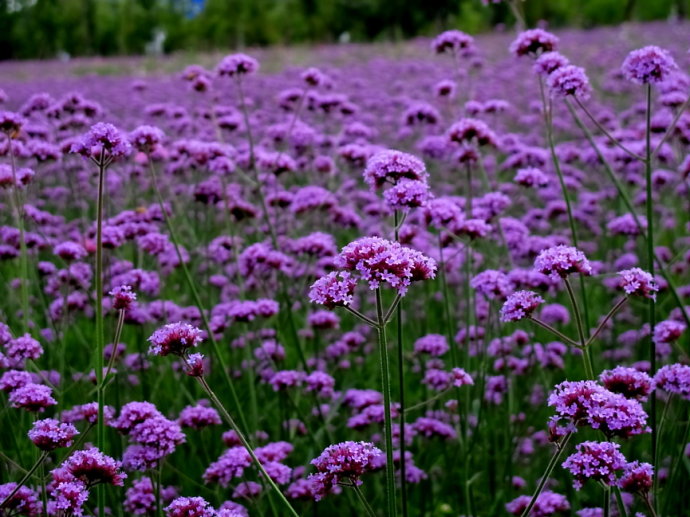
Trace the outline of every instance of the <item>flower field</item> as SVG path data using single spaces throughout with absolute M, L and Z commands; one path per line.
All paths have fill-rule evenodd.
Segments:
M 534 29 L 472 37 L 456 30 L 402 44 L 326 46 L 309 51 L 278 49 L 168 62 L 146 72 L 143 59 L 0 64 L 0 282 L 0 516 L 112 516 L 227 517 L 267 516 L 684 516 L 690 475 L 690 75 L 689 24 L 668 22 L 579 31 Z

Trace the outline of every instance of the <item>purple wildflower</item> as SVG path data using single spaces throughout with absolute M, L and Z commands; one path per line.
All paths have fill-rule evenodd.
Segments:
M 665 391 L 670 394 L 678 395 L 686 400 L 690 400 L 690 366 L 678 363 L 664 366 L 657 371 L 654 377 L 656 387 Z
M 511 322 L 520 320 L 530 316 L 544 301 L 543 298 L 533 291 L 517 291 L 509 295 L 507 299 L 500 310 L 500 317 L 502 322 Z
M 361 484 L 361 476 L 372 470 L 372 465 L 375 459 L 384 453 L 371 443 L 346 441 L 328 447 L 315 459 L 311 463 L 315 466 L 317 473 L 310 476 L 309 479 L 312 483 L 314 497 L 317 501 L 321 499 L 336 486 L 341 482 Z
M 583 68 L 572 65 L 566 65 L 558 68 L 548 76 L 546 83 L 552 95 L 556 97 L 562 97 L 573 96 L 579 99 L 586 100 L 591 94 L 592 89 L 585 71 Z
M 652 488 L 653 483 L 654 470 L 652 464 L 635 461 L 626 465 L 625 469 L 618 482 L 618 486 L 623 490 L 627 492 L 646 494 Z
M 574 478 L 573 486 L 579 491 L 587 479 L 598 481 L 609 486 L 614 486 L 617 481 L 617 472 L 625 468 L 627 463 L 623 454 L 619 452 L 620 447 L 617 443 L 588 441 L 578 444 L 576 452 L 571 455 L 563 462 L 562 466 L 570 471 Z
M 558 245 L 541 251 L 535 260 L 534 269 L 538 272 L 550 276 L 555 279 L 559 277 L 564 278 L 569 274 L 574 273 L 579 273 L 585 275 L 590 275 L 592 271 L 591 265 L 583 253 L 575 248 L 563 245 Z
M 651 45 L 630 52 L 624 61 L 622 67 L 623 73 L 628 80 L 638 84 L 657 84 L 661 83 L 668 78 L 671 73 L 677 69 L 677 65 L 667 50 Z
M 192 325 L 180 322 L 169 324 L 156 330 L 148 339 L 151 344 L 148 352 L 153 355 L 165 356 L 170 354 L 183 356 L 191 347 L 196 347 L 202 340 L 202 331 Z
M 619 285 L 627 295 L 634 295 L 648 298 L 655 300 L 659 288 L 652 275 L 639 268 L 632 268 L 618 272 L 618 274 L 621 278 Z
M 44 451 L 50 451 L 57 448 L 68 447 L 72 445 L 73 439 L 79 433 L 73 425 L 68 423 L 62 423 L 54 419 L 49 419 L 37 420 L 28 434 L 29 439 L 40 449 Z
M 511 44 L 509 50 L 515 57 L 527 56 L 536 56 L 543 53 L 556 50 L 559 40 L 556 36 L 542 29 L 537 28 L 528 30 L 521 32 Z

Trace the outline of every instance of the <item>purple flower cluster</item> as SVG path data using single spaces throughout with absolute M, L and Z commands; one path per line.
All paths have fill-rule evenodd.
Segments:
M 577 490 L 581 489 L 585 481 L 589 479 L 603 483 L 604 485 L 613 486 L 617 484 L 617 473 L 627 466 L 626 458 L 619 451 L 620 447 L 617 443 L 587 441 L 577 445 L 576 452 L 569 456 L 562 464 L 563 468 L 568 469 L 574 478 L 573 485 Z
M 318 472 L 309 477 L 312 487 L 313 498 L 317 501 L 321 499 L 340 483 L 361 484 L 361 478 L 364 474 L 373 470 L 374 461 L 383 455 L 382 451 L 370 443 L 346 441 L 328 447 L 315 459 L 311 462 Z

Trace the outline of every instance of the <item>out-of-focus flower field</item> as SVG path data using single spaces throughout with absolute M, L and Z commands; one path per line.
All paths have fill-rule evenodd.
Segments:
M 683 516 L 690 487 L 690 236 L 689 24 L 659 22 L 589 30 L 505 32 L 472 37 L 455 30 L 407 43 L 258 50 L 240 54 L 0 63 L 0 408 L 0 516 L 138 515 L 179 517 L 298 516 Z

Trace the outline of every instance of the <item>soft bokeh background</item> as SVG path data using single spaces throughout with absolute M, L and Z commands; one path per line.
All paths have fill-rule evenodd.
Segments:
M 163 52 L 225 50 L 237 47 L 349 41 L 386 41 L 433 35 L 446 28 L 457 28 L 473 33 L 514 24 L 509 7 L 502 3 L 487 9 L 480 0 L 0 0 L 0 60 L 105 55 L 159 54 Z M 641 21 L 686 17 L 690 11 L 690 0 L 531 0 L 523 3 L 527 25 L 534 26 L 541 20 L 548 20 L 551 26 L 587 27 L 616 24 L 634 20 Z

